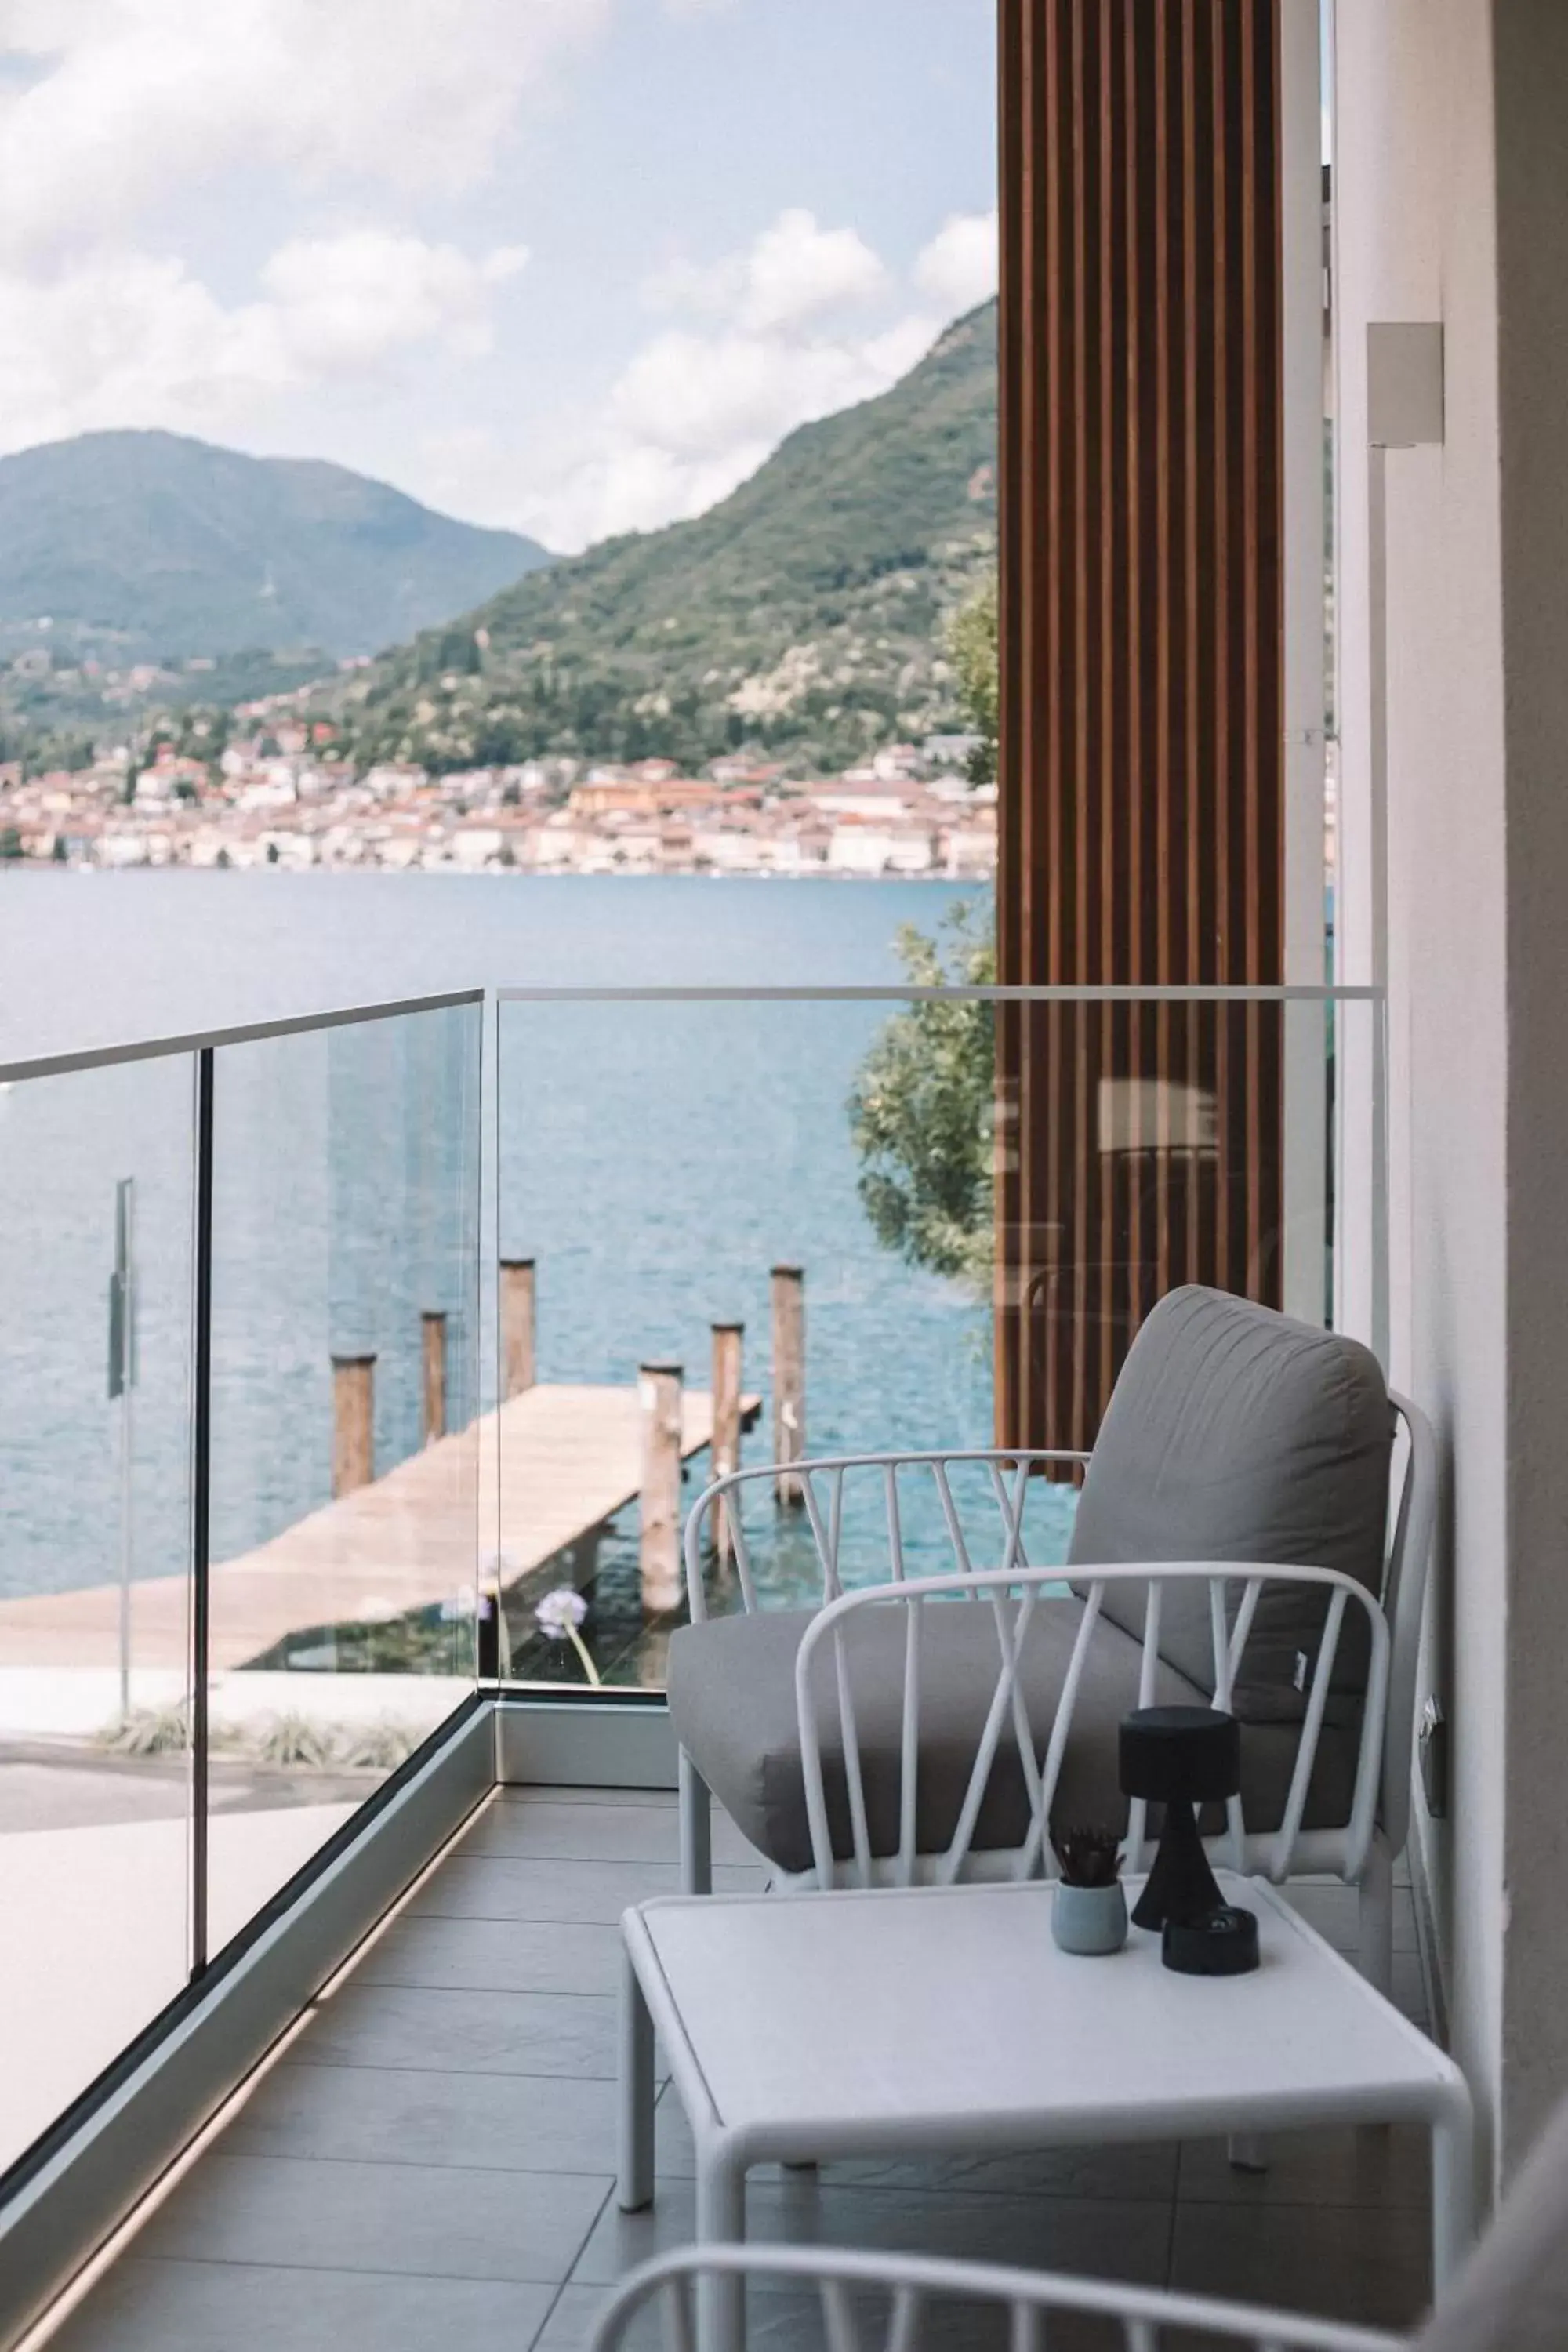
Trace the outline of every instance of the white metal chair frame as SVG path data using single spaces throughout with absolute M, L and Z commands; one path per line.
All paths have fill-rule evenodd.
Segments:
M 920 1875 L 1016 1875 L 1016 1857 L 969 1853 L 977 1809 L 1006 1717 L 1010 1712 L 1031 1802 L 1030 1867 L 1049 1871 L 1047 1779 L 1053 1794 L 1084 1655 L 1107 1581 L 1148 1581 L 1139 1701 L 1146 1704 L 1156 1684 L 1161 1596 L 1165 1583 L 1202 1577 L 1209 1587 L 1217 1706 L 1225 1705 L 1237 1677 L 1259 1591 L 1266 1581 L 1321 1582 L 1333 1590 L 1303 1723 L 1286 1818 L 1277 1832 L 1248 1837 L 1236 1801 L 1226 1828 L 1232 1853 L 1278 1881 L 1294 1869 L 1330 1872 L 1360 1888 L 1360 1969 L 1383 1991 L 1392 1981 L 1392 1864 L 1408 1836 L 1415 1701 L 1423 1609 L 1436 1512 L 1437 1449 L 1427 1417 L 1406 1398 L 1390 1396 L 1405 1434 L 1406 1456 L 1378 1601 L 1352 1579 L 1333 1571 L 1267 1563 L 1078 1564 L 1069 1571 L 1076 1589 L 1090 1589 L 1061 1706 L 1042 1768 L 1035 1756 L 1016 1675 L 1016 1634 L 1041 1586 L 1061 1583 L 1066 1570 L 1032 1569 L 1021 1533 L 1031 1476 L 1047 1465 L 1087 1464 L 1089 1455 L 1056 1450 L 958 1449 L 826 1457 L 791 1464 L 823 1576 L 823 1611 L 805 1634 L 797 1664 L 797 1704 L 811 1658 L 829 1633 L 835 1642 L 841 1714 L 847 1702 L 841 1623 L 847 1607 L 942 1593 L 992 1599 L 1001 1639 L 998 1684 L 952 1856 L 914 1856 L 920 1608 L 911 1611 L 906 1658 L 900 1846 L 892 1869 Z M 1354 1604 L 1367 1612 L 1373 1645 L 1351 1822 L 1341 1831 L 1300 1829 L 1345 1609 Z M 740 1504 L 742 1487 L 778 1475 L 778 1465 L 742 1468 L 710 1485 L 687 1516 L 684 1548 L 689 1613 L 696 1623 L 707 1617 L 701 1554 L 703 1528 L 716 1507 L 723 1515 L 745 1612 L 761 1607 Z M 890 1576 L 846 1596 L 840 1573 L 846 1477 L 858 1471 L 881 1473 Z M 900 1477 L 931 1477 L 956 1564 L 953 1575 L 911 1580 L 905 1572 Z M 711 1891 L 710 1794 L 685 1751 L 679 1758 L 681 1885 L 694 1894 Z M 1000 1521 L 1003 1566 L 976 1574 L 950 1476 L 958 1465 L 981 1465 Z M 863 1798 L 852 1716 L 842 1723 L 858 1864 L 868 1864 Z M 811 1825 L 816 1869 L 780 1885 L 834 1884 L 820 1874 L 827 1849 L 819 1754 L 815 1756 L 819 1816 Z M 1009 1654 L 1005 1601 L 1009 1586 L 1025 1591 Z M 1234 1627 L 1227 1630 L 1225 1587 L 1239 1580 L 1245 1587 Z M 1142 1807 L 1132 1813 L 1132 1867 L 1142 1861 Z M 801 1713 L 803 1742 L 815 1754 L 814 1715 Z
M 917 1580 L 847 1593 L 820 1611 L 806 1629 L 795 1659 L 796 1708 L 815 1868 L 799 1880 L 827 1890 L 849 1882 L 833 1853 L 813 1677 L 817 1654 L 831 1643 L 853 1847 L 854 1884 L 871 1885 L 952 1885 L 965 1875 L 1021 1879 L 1055 1874 L 1048 1824 L 1090 1643 L 1110 1583 L 1148 1583 L 1137 1705 L 1152 1705 L 1155 1696 L 1163 1596 L 1167 1584 L 1204 1579 L 1208 1592 L 1216 1709 L 1227 1711 L 1262 1590 L 1272 1582 L 1322 1587 L 1329 1596 L 1325 1623 L 1301 1720 L 1284 1816 L 1272 1832 L 1248 1832 L 1240 1795 L 1228 1801 L 1226 1831 L 1206 1842 L 1237 1872 L 1281 1883 L 1297 1869 L 1331 1870 L 1353 1885 L 1367 1867 L 1382 1770 L 1390 1663 L 1389 1632 L 1378 1604 L 1356 1580 L 1338 1571 L 1252 1563 L 1132 1563 L 1074 1572 L 1090 1579 L 1043 1762 L 1038 1759 L 1016 1670 L 1030 1619 L 1044 1591 L 1060 1585 L 1060 1570 L 1019 1568 Z M 921 1634 L 925 1601 L 960 1596 L 991 1601 L 998 1641 L 997 1679 L 952 1841 L 940 1855 L 917 1852 Z M 855 1709 L 854 1679 L 845 1650 L 845 1623 L 862 1609 L 907 1609 L 900 1769 L 900 1834 L 896 1855 L 872 1857 Z M 1342 1829 L 1305 1831 L 1301 1825 L 1346 1611 L 1354 1604 L 1367 1617 L 1371 1649 L 1350 1821 Z M 1012 1728 L 1029 1804 L 1030 1828 L 1022 1846 L 973 1854 L 973 1833 L 1004 1732 Z M 1130 1873 L 1145 1868 L 1145 1805 L 1133 1801 L 1125 1848 Z M 1226 1588 L 1243 1586 L 1234 1627 L 1227 1621 Z
M 993 2304 L 1009 2316 L 1012 2352 L 1047 2352 L 1052 2314 L 1079 2313 L 1120 2322 L 1125 2352 L 1160 2352 L 1167 2330 L 1194 2331 L 1259 2352 L 1409 2352 L 1409 2337 L 1178 2294 L 952 2260 L 757 2244 L 681 2249 L 645 2263 L 622 2281 L 596 2322 L 588 2352 L 626 2352 L 636 2317 L 647 2305 L 662 2300 L 668 2352 L 696 2352 L 696 2291 L 704 2282 L 763 2276 L 818 2288 L 826 2352 L 921 2352 L 927 2313 L 951 2299 Z M 856 2290 L 870 2289 L 887 2296 L 886 2326 L 879 2331 L 852 2298 Z

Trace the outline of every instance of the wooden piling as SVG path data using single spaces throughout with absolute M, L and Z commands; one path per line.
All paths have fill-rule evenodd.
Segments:
M 641 1455 L 639 1570 L 642 1604 L 646 1613 L 663 1613 L 678 1605 L 681 1593 L 681 1451 L 683 1366 L 662 1360 L 638 1365 L 638 1381 L 642 1437 Z
M 773 1460 L 785 1465 L 803 1458 L 805 1452 L 805 1312 L 804 1269 L 795 1265 L 775 1265 L 771 1271 L 773 1429 Z M 775 1478 L 775 1498 L 780 1505 L 800 1508 L 805 1501 L 801 1480 L 782 1475 Z
M 376 1360 L 374 1354 L 332 1357 L 333 1395 L 332 1494 L 336 1499 L 373 1482 L 374 1475 L 374 1367 Z
M 742 1421 L 743 1323 L 714 1323 L 711 1328 L 712 1351 L 711 1391 L 712 1404 L 711 1476 L 715 1481 L 740 1467 Z M 719 1562 L 726 1565 L 733 1552 L 725 1503 L 717 1500 L 711 1507 L 711 1540 Z M 731 1495 L 730 1508 L 739 1509 L 738 1498 Z
M 447 1315 L 440 1311 L 424 1311 L 421 1318 L 422 1348 L 423 1442 L 428 1446 L 447 1434 Z
M 507 1402 L 534 1386 L 537 1379 L 536 1338 L 536 1269 L 533 1258 L 500 1261 L 500 1322 L 503 1397 Z

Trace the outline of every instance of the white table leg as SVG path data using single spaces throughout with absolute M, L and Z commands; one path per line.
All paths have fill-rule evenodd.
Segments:
M 1434 2120 L 1432 2129 L 1432 2227 L 1434 2294 L 1439 2297 L 1472 2243 L 1475 2222 L 1475 2193 L 1472 2115 L 1468 2098 L 1455 2102 Z
M 683 1747 L 678 1753 L 679 1853 L 682 1893 L 704 1895 L 712 1892 L 711 1854 L 711 1803 L 710 1790 Z
M 1386 1998 L 1391 1997 L 1393 1967 L 1393 1863 L 1385 1839 L 1380 1832 L 1373 1834 L 1359 1887 L 1357 1966 L 1364 1979 Z
M 726 2157 L 700 2148 L 696 2186 L 695 2226 L 697 2245 L 742 2242 L 745 2233 L 745 2172 Z M 698 2352 L 743 2352 L 745 2281 L 739 2273 L 702 2274 L 699 2286 Z
M 652 2203 L 654 2192 L 655 2130 L 654 2025 L 629 1952 L 623 1948 L 619 2027 L 617 2136 L 617 2201 L 622 2210 L 638 2210 Z

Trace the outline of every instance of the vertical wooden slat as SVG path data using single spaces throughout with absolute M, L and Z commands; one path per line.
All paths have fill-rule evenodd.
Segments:
M 1231 345 L 1227 142 L 1226 135 L 1226 0 L 1212 0 L 1210 65 L 1213 172 L 1212 233 L 1215 275 L 1212 446 L 1214 454 L 1214 759 L 1216 776 L 1229 773 L 1231 739 L 1229 706 L 1233 670 L 1231 647 L 1230 482 L 1228 467 L 1218 461 L 1228 447 L 1229 376 Z M 1231 970 L 1232 910 L 1235 900 L 1230 793 L 1221 790 L 1215 799 L 1215 971 Z M 1230 1150 L 1222 1150 L 1216 1173 L 1216 1248 L 1227 1265 L 1235 1254 Z M 1235 1023 L 1227 1013 L 1216 1020 L 1216 1088 L 1221 1099 L 1228 1099 L 1233 1078 Z
M 1146 651 L 1155 630 L 1155 569 L 1146 551 L 1146 533 L 1156 509 L 1150 496 L 1157 458 L 1151 429 L 1150 292 L 1152 277 L 1152 191 L 1147 41 L 1142 36 L 1137 0 L 1125 0 L 1128 258 L 1124 289 L 1130 373 L 1128 567 L 1130 627 L 1123 656 L 1131 716 L 1129 776 L 1149 777 L 1152 768 L 1157 705 L 1148 687 Z M 1158 893 L 1150 886 L 1152 826 L 1147 790 L 1126 794 L 1130 849 L 1127 872 L 1133 952 L 1127 977 L 1133 982 L 1152 980 L 1158 964 L 1150 920 Z M 1142 1306 L 1142 1276 L 1151 1244 L 1143 1178 L 1144 1152 L 1131 1153 L 1125 1180 L 1130 1201 L 1127 1330 L 1134 1328 Z M 1131 1013 L 1129 1069 L 1144 1066 L 1153 1045 L 1153 1022 L 1148 1007 Z M 1135 1141 L 1144 1143 L 1146 1129 L 1141 1104 Z
M 1099 116 L 1096 152 L 1100 232 L 1097 251 L 1099 503 L 1096 522 L 1099 588 L 1097 710 L 1100 767 L 1112 772 L 1123 761 L 1116 694 L 1119 566 L 1116 559 L 1117 517 L 1125 498 L 1121 445 L 1116 430 L 1118 392 L 1124 380 L 1119 322 L 1124 312 L 1115 299 L 1115 273 L 1120 254 L 1117 155 L 1121 52 L 1114 0 L 1099 0 L 1096 34 L 1100 51 Z M 1121 1167 L 1107 1160 L 1100 1185 L 1096 1260 L 1101 1271 L 1092 1393 L 1104 1393 L 1115 1368 L 1114 1332 L 1124 1314 L 1119 1245 Z M 1096 845 L 1100 965 L 1109 971 L 1126 964 L 1123 893 L 1117 889 L 1114 831 L 1102 800 Z M 1117 1014 L 1106 1005 L 1098 1011 L 1093 1068 L 1099 1074 L 1115 1067 Z
M 999 977 L 1016 983 L 1271 982 L 1282 970 L 1282 745 L 1277 0 L 1001 0 L 1003 218 L 1002 775 L 998 908 Z M 1172 1281 L 1197 1277 L 1271 1297 L 1278 1276 L 1279 1054 L 1273 1010 L 1052 1008 L 999 1013 L 997 1403 L 1002 1442 L 1089 1443 L 1136 1320 Z
M 1090 631 L 1092 615 L 1089 553 L 1089 498 L 1091 475 L 1089 342 L 1094 189 L 1088 152 L 1093 134 L 1090 67 L 1085 42 L 1087 10 L 1082 0 L 1067 0 L 1067 40 L 1071 61 L 1072 167 L 1068 197 L 1068 226 L 1071 250 L 1070 401 L 1064 433 L 1064 455 L 1069 446 L 1073 594 L 1068 615 L 1073 645 L 1072 733 L 1067 773 L 1067 807 L 1074 849 L 1070 863 L 1074 919 L 1069 958 L 1076 969 L 1096 971 L 1095 941 L 1090 927 L 1089 864 L 1092 849 Z M 1089 1318 L 1091 1276 L 1089 1219 L 1092 1189 L 1069 1167 L 1071 1282 L 1064 1306 L 1079 1344 L 1067 1352 L 1066 1364 L 1071 1428 L 1082 1427 L 1087 1411 L 1090 1334 Z M 1081 1011 L 1072 1019 L 1072 1105 L 1070 1133 L 1079 1158 L 1089 1131 L 1088 1053 L 1089 1021 Z
M 1172 565 L 1173 439 L 1171 404 L 1172 338 L 1171 302 L 1175 260 L 1173 251 L 1169 11 L 1158 4 L 1154 10 L 1156 278 L 1154 294 L 1156 346 L 1156 446 L 1160 492 L 1155 530 L 1160 603 L 1153 618 L 1158 715 L 1155 789 L 1159 858 L 1152 887 L 1156 910 L 1156 980 L 1177 969 L 1173 928 L 1178 885 L 1173 873 L 1172 747 L 1174 649 L 1178 620 L 1177 586 Z M 1162 1088 L 1156 1095 L 1154 1148 L 1155 1287 L 1162 1293 L 1181 1277 L 1173 1265 L 1169 1097 Z M 1172 1015 L 1163 1004 L 1156 1014 L 1155 1070 L 1171 1068 Z

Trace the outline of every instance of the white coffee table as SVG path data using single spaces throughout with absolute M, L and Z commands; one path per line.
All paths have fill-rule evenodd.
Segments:
M 1202 1980 L 1164 1969 L 1157 1937 L 1133 1930 L 1124 1952 L 1105 1959 L 1061 1954 L 1050 1934 L 1051 1887 L 1039 1884 L 655 1900 L 626 1913 L 618 2202 L 635 2210 L 653 2199 L 654 2031 L 656 2027 L 696 2141 L 698 2242 L 743 2238 L 745 2172 L 760 2161 L 818 2162 L 853 2156 L 967 2153 L 1419 2119 L 1433 2135 L 1433 2274 L 1440 2287 L 1468 2242 L 1473 2226 L 1472 2107 L 1461 2072 L 1263 1883 L 1219 1873 L 1224 1896 L 1258 1914 L 1261 1967 L 1248 1977 Z M 725 2352 L 739 2337 L 733 2281 L 714 2283 L 705 2301 L 705 2352 Z

